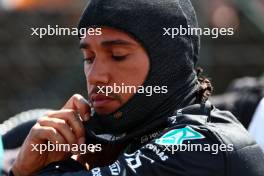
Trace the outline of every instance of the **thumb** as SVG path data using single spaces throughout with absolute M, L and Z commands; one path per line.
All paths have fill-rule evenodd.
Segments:
M 81 114 L 80 115 L 84 121 L 85 121 L 89 120 L 91 111 L 91 108 L 88 102 L 82 95 L 78 94 L 74 94 L 66 103 L 63 107 L 62 109 L 72 109 L 77 111 Z

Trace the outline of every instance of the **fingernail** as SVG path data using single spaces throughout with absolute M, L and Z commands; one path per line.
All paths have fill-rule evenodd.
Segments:
M 50 110 L 46 112 L 45 111 L 44 115 L 49 116 L 55 112 L 56 111 Z
M 84 121 L 88 121 L 90 117 L 90 114 L 88 113 L 87 112 L 84 116 Z
M 90 104 L 88 102 L 85 98 L 81 98 L 81 101 L 85 104 Z
M 82 137 L 78 139 L 78 145 L 85 144 L 85 139 L 86 138 Z
M 90 168 L 88 163 L 83 164 L 85 165 L 85 167 L 87 170 L 87 172 Z

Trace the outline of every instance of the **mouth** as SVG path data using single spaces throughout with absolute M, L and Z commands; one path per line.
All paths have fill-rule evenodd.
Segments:
M 91 97 L 91 102 L 94 108 L 102 107 L 106 105 L 108 103 L 109 103 L 115 99 L 113 98 L 112 97 L 99 94 L 92 94 Z

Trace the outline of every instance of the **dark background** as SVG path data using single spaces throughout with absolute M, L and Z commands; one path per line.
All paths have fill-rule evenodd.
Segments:
M 80 15 L 87 1 L 83 0 L 25 0 L 15 4 L 13 0 L 0 0 L 0 123 L 4 120 L 22 111 L 37 108 L 60 108 L 69 97 L 75 93 L 80 93 L 86 96 L 85 78 L 82 69 L 82 56 L 78 46 L 79 41 L 76 36 L 54 36 L 41 39 L 35 36 L 31 36 L 31 27 L 47 27 L 47 25 L 66 27 L 76 27 Z M 199 21 L 201 27 L 235 27 L 235 36 L 226 36 L 213 39 L 209 36 L 202 36 L 201 54 L 199 62 L 199 66 L 203 67 L 206 73 L 211 79 L 215 88 L 215 94 L 223 93 L 230 82 L 235 78 L 246 76 L 260 76 L 264 71 L 264 0 L 193 0 L 196 9 Z

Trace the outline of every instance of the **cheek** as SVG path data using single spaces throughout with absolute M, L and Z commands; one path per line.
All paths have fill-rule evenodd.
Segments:
M 86 64 L 84 64 L 83 69 L 86 81 L 87 87 L 89 88 L 91 83 L 92 84 L 94 84 L 94 82 L 92 83 L 92 80 L 94 80 L 92 76 L 91 78 L 92 70 L 92 65 Z
M 124 83 L 125 85 L 138 86 L 142 85 L 144 82 L 148 74 L 149 70 L 149 60 L 146 54 L 136 54 L 132 56 L 130 56 L 130 57 L 126 62 L 114 65 L 113 64 L 112 70 L 113 75 L 112 76 L 116 82 L 117 83 Z
M 90 72 L 90 66 L 86 64 L 85 63 L 83 67 L 84 73 L 86 77 L 87 78 Z
M 90 66 L 88 66 L 84 64 L 83 69 L 86 81 L 86 85 L 89 92 L 90 89 L 92 89 L 92 84 L 91 86 L 88 80 L 88 79 L 90 72 Z
M 119 80 L 124 80 L 121 82 L 116 83 L 117 85 L 121 85 L 123 82 L 125 86 L 135 86 L 135 90 L 137 90 L 144 82 L 146 78 L 146 76 L 148 72 L 147 68 L 144 68 L 142 65 L 141 67 L 135 66 L 136 67 L 131 67 L 131 69 L 129 69 L 125 70 L 122 74 L 116 74 L 119 75 Z M 122 104 L 124 104 L 135 95 L 136 92 L 130 92 L 130 88 L 123 88 L 129 91 L 125 92 L 123 92 L 119 94 L 122 98 Z
M 111 76 L 114 78 L 114 82 L 112 82 L 118 84 L 116 85 L 121 85 L 123 82 L 125 86 L 134 86 L 137 88 L 143 84 L 146 79 L 147 76 L 149 71 L 149 64 L 148 57 L 143 57 L 138 56 L 138 57 L 131 58 L 128 62 L 118 65 L 121 67 L 116 67 L 113 71 L 114 74 Z M 123 101 L 124 102 L 125 102 L 132 97 L 134 93 L 124 92 L 120 93 L 119 95 L 122 97 Z
M 113 83 L 121 84 L 124 83 L 124 85 L 133 86 L 138 86 L 143 84 L 145 79 L 148 72 L 149 71 L 144 69 L 147 69 L 141 66 L 141 67 L 137 65 L 131 65 L 128 67 L 124 68 L 124 67 L 120 69 L 119 68 L 113 69 L 112 75 L 113 81 Z
M 143 84 L 146 79 L 147 76 L 149 71 L 149 62 L 147 57 L 139 56 L 138 56 L 133 63 L 130 64 L 131 68 L 127 71 L 129 71 L 127 78 L 129 81 L 130 82 L 134 84 L 135 86 L 139 86 Z

